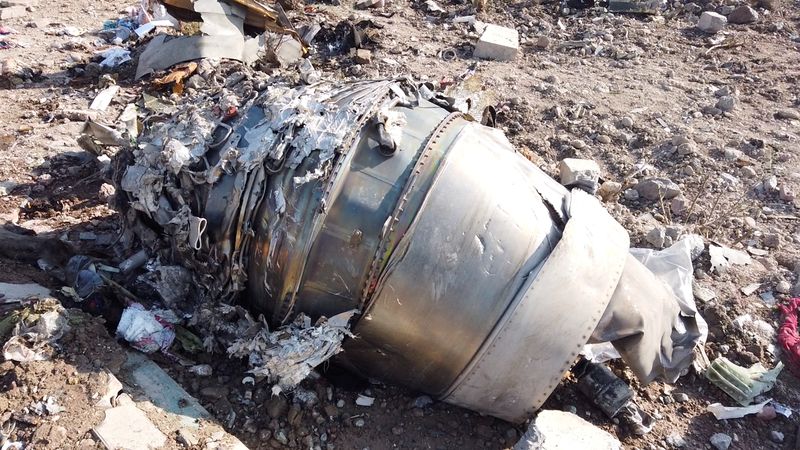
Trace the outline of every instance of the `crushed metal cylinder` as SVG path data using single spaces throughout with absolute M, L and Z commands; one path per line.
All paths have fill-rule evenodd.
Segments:
M 298 316 L 316 319 L 354 311 L 338 362 L 361 374 L 421 390 L 447 402 L 515 422 L 524 421 L 545 402 L 586 343 L 611 341 L 635 374 L 645 383 L 657 378 L 673 382 L 690 363 L 705 326 L 697 312 L 678 303 L 670 289 L 629 253 L 629 236 L 593 196 L 579 190 L 569 191 L 516 152 L 501 131 L 476 123 L 471 116 L 447 107 L 436 94 L 405 79 L 335 84 L 325 82 L 303 87 L 261 83 L 245 77 L 216 95 L 188 107 L 148 124 L 137 148 L 120 156 L 117 180 L 126 222 L 144 247 L 162 263 L 183 266 L 193 274 L 199 298 L 226 305 L 243 302 L 264 315 L 270 327 L 292 323 Z M 194 322 L 200 327 L 214 315 L 208 311 Z

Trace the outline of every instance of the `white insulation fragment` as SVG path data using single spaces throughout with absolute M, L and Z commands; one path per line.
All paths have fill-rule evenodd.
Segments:
M 270 383 L 275 383 L 272 389 L 274 394 L 294 389 L 309 375 L 313 369 L 341 351 L 341 345 L 344 338 L 352 335 L 349 330 L 348 321 L 356 311 L 352 310 L 337 315 L 327 320 L 322 320 L 312 327 L 309 316 L 300 313 L 293 323 L 272 332 L 265 326 L 251 339 L 239 339 L 228 347 L 228 355 L 235 357 L 248 357 L 252 373 L 256 376 L 267 377 Z

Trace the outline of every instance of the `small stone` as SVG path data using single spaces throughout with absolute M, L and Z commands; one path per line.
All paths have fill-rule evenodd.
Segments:
M 198 444 L 199 440 L 194 433 L 190 429 L 182 428 L 177 431 L 177 436 L 176 438 L 177 442 L 187 447 L 192 447 Z
M 586 143 L 582 140 L 580 139 L 576 139 L 571 142 L 571 144 L 572 146 L 577 149 L 582 149 L 586 147 Z
M 800 120 L 800 111 L 792 109 L 782 109 L 775 112 L 775 117 L 779 119 L 790 120 Z
M 228 388 L 224 386 L 209 386 L 201 389 L 200 394 L 201 396 L 209 399 L 216 400 L 221 399 L 227 397 L 228 393 Z
M 8 195 L 20 184 L 10 180 L 8 181 L 4 181 L 0 182 L 0 197 L 3 197 Z
M 542 35 L 543 36 L 538 36 L 536 40 L 535 46 L 540 49 L 547 49 L 550 45 L 550 38 Z
M 776 176 L 772 175 L 764 180 L 762 183 L 762 187 L 765 192 L 770 194 L 778 192 L 778 181 Z
M 746 166 L 741 168 L 740 173 L 742 177 L 747 178 L 753 178 L 757 176 L 757 172 L 756 171 L 753 167 L 749 166 Z
M 475 46 L 473 56 L 477 58 L 504 61 L 509 61 L 515 59 L 517 55 L 519 47 L 519 33 L 514 29 L 491 24 L 487 24 L 486 28 Z
M 665 442 L 673 447 L 677 448 L 681 448 L 687 445 L 686 441 L 680 434 L 674 433 L 666 437 Z
M 620 119 L 619 125 L 624 128 L 629 128 L 633 126 L 634 122 L 632 118 L 627 116 Z
M 687 198 L 681 195 L 672 199 L 670 206 L 671 212 L 675 215 L 681 216 L 687 212 L 689 206 L 689 202 Z
M 789 294 L 791 291 L 791 285 L 788 281 L 783 280 L 779 282 L 778 282 L 775 287 L 775 291 L 782 294 Z
M 279 430 L 274 434 L 274 438 L 281 444 L 285 446 L 288 445 L 289 441 L 284 430 Z
M 716 433 L 711 436 L 710 440 L 711 445 L 717 450 L 727 450 L 732 443 L 732 439 L 729 435 L 722 433 Z
M 433 401 L 431 397 L 426 395 L 423 395 L 416 397 L 412 405 L 416 408 L 424 408 L 429 406 L 433 404 Z
M 8 7 L 0 8 L 0 20 L 5 20 L 22 17 L 26 16 L 28 11 L 27 11 L 25 6 L 10 6 Z
M 713 34 L 722 30 L 727 23 L 726 17 L 714 12 L 706 11 L 701 14 L 701 15 L 696 28 L 706 33 Z
M 736 98 L 730 95 L 726 95 L 719 98 L 715 106 L 718 109 L 723 112 L 729 112 L 733 110 L 736 104 Z
M 774 430 L 773 429 L 770 433 L 770 438 L 773 442 L 778 443 L 783 443 L 784 439 L 784 434 L 781 432 Z
M 611 143 L 611 139 L 609 136 L 605 135 L 598 135 L 596 139 L 598 143 L 604 144 L 608 144 Z
M 67 439 L 68 435 L 68 431 L 65 427 L 57 425 L 53 425 L 51 428 L 47 438 L 48 442 L 50 448 L 57 448 L 62 446 Z
M 578 187 L 587 191 L 593 193 L 597 190 L 600 173 L 600 169 L 597 163 L 591 160 L 570 158 L 566 158 L 560 162 L 559 167 L 561 184 L 569 187 Z
M 393 435 L 400 436 L 404 434 L 404 430 L 402 427 L 396 426 L 391 429 Z
M 663 248 L 665 240 L 666 235 L 664 227 L 656 227 L 646 234 L 645 240 L 653 246 L 658 249 Z
M 759 412 L 755 415 L 760 419 L 766 421 L 770 421 L 775 419 L 777 417 L 777 413 L 774 407 L 767 405 Z
M 354 56 L 354 61 L 358 64 L 370 64 L 372 59 L 372 54 L 370 50 L 366 49 L 357 49 Z
M 618 196 L 622 189 L 622 184 L 618 182 L 610 181 L 604 181 L 601 185 L 597 193 L 601 197 L 603 201 L 608 202 L 614 200 Z
M 635 188 L 638 191 L 639 195 L 650 201 L 655 201 L 662 198 L 667 199 L 671 199 L 677 197 L 681 192 L 679 186 L 669 179 L 663 178 L 649 178 L 637 184 Z
M 790 190 L 792 189 L 784 183 L 781 186 L 779 192 L 779 198 L 783 201 L 789 202 L 793 202 L 796 197 L 794 191 Z
M 680 403 L 689 401 L 689 397 L 687 394 L 683 393 L 677 393 L 672 396 L 675 401 Z
M 758 13 L 751 7 L 747 5 L 742 5 L 732 11 L 727 17 L 728 22 L 735 24 L 748 24 L 756 22 L 759 18 Z
M 269 416 L 274 419 L 280 418 L 287 414 L 289 407 L 288 403 L 285 397 L 281 395 L 276 395 L 269 398 L 266 403 L 266 409 Z
M 638 191 L 635 189 L 627 189 L 623 194 L 626 200 L 635 201 L 633 200 L 638 200 L 640 196 Z
M 779 234 L 775 233 L 771 233 L 764 235 L 763 242 L 765 247 L 772 248 L 778 248 L 781 244 L 781 238 Z
M 743 152 L 737 149 L 727 148 L 724 151 L 724 158 L 729 161 L 735 161 L 743 157 Z
M 365 420 L 361 418 L 359 418 L 355 420 L 354 423 L 355 426 L 360 428 L 365 426 Z

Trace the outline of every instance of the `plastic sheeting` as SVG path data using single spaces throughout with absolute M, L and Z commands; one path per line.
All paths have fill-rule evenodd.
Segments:
M 691 363 L 696 345 L 705 342 L 708 331 L 707 325 L 697 311 L 692 292 L 693 269 L 691 260 L 702 252 L 703 242 L 699 236 L 689 235 L 664 250 L 632 249 L 621 280 L 601 321 L 589 342 L 596 343 L 609 341 L 642 382 L 648 382 L 658 379 L 673 383 Z

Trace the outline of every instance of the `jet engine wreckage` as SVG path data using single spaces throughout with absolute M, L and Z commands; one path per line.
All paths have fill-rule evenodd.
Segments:
M 450 106 L 434 92 L 407 79 L 367 81 L 346 84 L 323 82 L 297 88 L 236 73 L 208 78 L 218 84 L 169 114 L 154 115 L 145 120 L 139 144 L 120 153 L 116 161 L 117 205 L 124 215 L 131 253 L 143 248 L 151 275 L 157 274 L 164 303 L 203 335 L 206 347 L 248 357 L 254 372 L 277 384 L 275 392 L 292 388 L 316 366 L 330 357 L 359 374 L 416 389 L 448 402 L 513 422 L 523 422 L 544 403 L 588 342 L 611 342 L 641 382 L 657 379 L 673 382 L 691 363 L 696 347 L 704 338 L 705 324 L 693 308 L 677 300 L 672 290 L 629 253 L 629 235 L 592 196 L 579 189 L 568 190 L 515 151 L 503 133 Z M 168 295 L 169 285 L 179 278 L 190 279 L 190 296 Z M 255 321 L 242 305 L 263 316 Z

